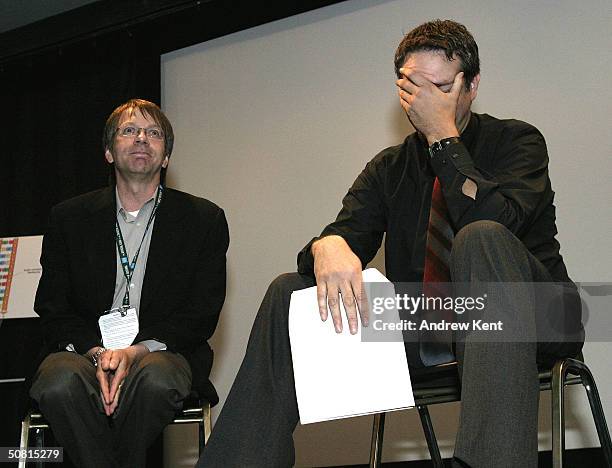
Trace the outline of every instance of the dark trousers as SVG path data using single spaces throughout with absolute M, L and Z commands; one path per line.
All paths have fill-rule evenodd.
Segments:
M 179 354 L 162 351 L 147 354 L 133 365 L 122 386 L 118 407 L 110 418 L 106 416 L 103 409 L 98 382 L 95 375 L 95 369 L 90 360 L 76 353 L 60 352 L 49 355 L 41 364 L 33 380 L 30 395 L 37 402 L 42 413 L 49 422 L 54 435 L 76 466 L 98 468 L 127 467 L 136 468 L 145 466 L 146 450 L 182 406 L 182 402 L 189 393 L 191 386 L 191 372 L 188 362 Z
M 311 278 L 295 274 L 285 274 L 274 280 L 266 293 L 254 323 L 243 362 L 208 443 L 198 463 L 197 468 L 212 467 L 291 467 L 295 460 L 292 434 L 298 420 L 288 329 L 288 312 L 291 291 L 315 285 Z M 537 467 L 537 416 L 539 392 L 537 363 L 538 346 L 535 342 L 471 342 L 469 338 L 455 345 L 462 378 L 461 416 L 454 455 L 472 467 Z M 549 274 L 542 264 L 528 252 L 522 243 L 502 225 L 492 222 L 476 222 L 461 230 L 453 242 L 451 277 L 456 282 L 484 281 L 515 282 L 551 281 Z M 527 333 L 536 333 L 536 305 L 533 295 L 526 294 L 522 297 L 501 299 L 497 307 L 509 307 L 524 321 Z M 546 355 L 572 355 L 578 352 L 580 344 L 568 346 L 546 347 Z

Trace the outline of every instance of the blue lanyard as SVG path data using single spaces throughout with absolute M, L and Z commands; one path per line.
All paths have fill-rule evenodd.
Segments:
M 116 243 L 124 276 L 126 279 L 126 290 L 122 304 L 124 306 L 130 306 L 129 292 L 129 288 L 141 248 L 145 238 L 154 218 L 157 210 L 162 198 L 163 192 L 163 187 L 160 185 L 156 196 L 154 205 L 138 248 L 131 262 L 130 262 L 122 233 L 119 224 L 118 219 L 116 219 L 115 233 Z

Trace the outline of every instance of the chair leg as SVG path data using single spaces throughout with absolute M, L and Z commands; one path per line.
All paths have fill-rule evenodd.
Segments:
M 206 403 L 203 408 L 204 413 L 203 416 L 204 422 L 203 420 L 204 430 L 204 440 L 202 446 L 207 442 L 211 434 L 212 429 L 211 422 L 211 408 L 209 403 Z
M 575 360 L 570 360 L 570 369 L 577 371 L 580 375 L 586 391 L 603 453 L 608 467 L 612 468 L 612 443 L 605 416 L 595 381 L 589 369 L 583 362 Z
M 426 405 L 418 405 L 417 407 L 421 421 L 422 426 L 432 461 L 435 468 L 443 468 L 444 466 L 435 434 L 431 418 Z
M 21 432 L 20 449 L 24 450 L 28 448 L 29 442 L 29 434 L 31 422 L 31 416 L 29 412 L 22 422 L 21 428 Z M 18 468 L 25 468 L 26 464 L 25 459 L 20 459 L 18 463 Z
M 378 413 L 374 415 L 373 423 L 370 456 L 369 468 L 380 468 L 381 464 L 382 448 L 384 432 L 384 426 L 386 413 Z
M 42 428 L 37 428 L 35 432 L 35 446 L 40 449 L 45 447 L 45 438 L 44 429 Z
M 200 455 L 211 434 L 211 417 L 210 404 L 207 403 L 202 406 L 202 420 L 198 422 L 198 450 Z
M 44 448 L 45 444 L 44 437 L 44 429 L 42 428 L 37 428 L 35 432 L 35 446 L 40 449 L 40 448 Z M 44 464 L 44 462 L 40 460 L 35 462 L 35 464 L 36 468 L 43 468 Z
M 564 425 L 564 384 L 568 369 L 567 366 L 567 360 L 559 360 L 552 369 L 551 380 L 551 393 L 552 415 L 552 450 L 553 468 L 562 468 L 564 460 L 565 438 Z

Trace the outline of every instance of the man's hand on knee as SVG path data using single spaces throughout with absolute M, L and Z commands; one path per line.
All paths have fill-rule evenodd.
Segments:
M 108 350 L 101 355 L 97 369 L 96 376 L 100 385 L 101 394 L 105 412 L 108 416 L 112 415 L 118 405 L 121 386 L 125 378 L 129 373 L 131 367 L 136 360 L 149 352 L 147 348 L 141 344 L 137 344 L 124 349 L 114 350 Z
M 337 333 L 342 333 L 342 323 L 340 307 L 340 300 L 342 300 L 346 313 L 351 334 L 357 333 L 358 327 L 357 317 L 359 313 L 363 325 L 368 326 L 368 312 L 367 299 L 362 282 L 361 262 L 341 236 L 326 236 L 312 244 L 312 251 L 314 258 L 314 270 L 317 286 L 317 294 L 320 316 L 323 321 L 327 320 L 329 311 L 331 311 L 334 326 Z

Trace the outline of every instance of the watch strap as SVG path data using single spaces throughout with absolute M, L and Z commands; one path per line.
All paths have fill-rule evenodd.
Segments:
M 91 356 L 91 359 L 94 366 L 97 367 L 98 365 L 98 361 L 100 357 L 103 353 L 107 351 L 107 349 L 103 347 L 99 347 Z
M 444 150 L 448 146 L 451 144 L 460 142 L 460 139 L 457 135 L 452 137 L 446 138 L 436 141 L 429 146 L 429 153 L 432 158 Z

